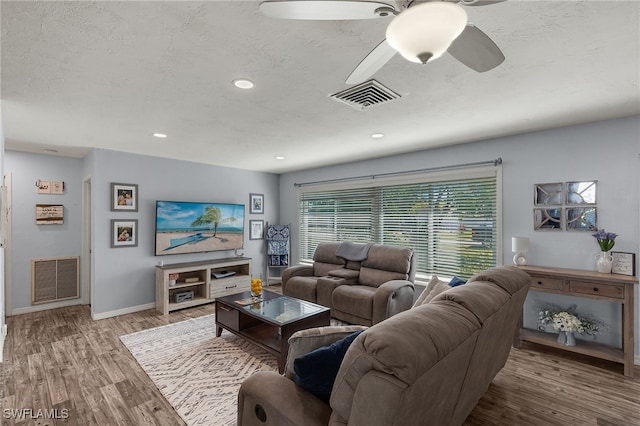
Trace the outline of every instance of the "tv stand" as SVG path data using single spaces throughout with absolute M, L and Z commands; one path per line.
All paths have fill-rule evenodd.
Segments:
M 180 263 L 160 265 L 156 265 L 156 310 L 164 315 L 168 314 L 172 311 L 214 302 L 216 298 L 231 294 L 250 290 L 250 258 L 240 257 L 233 257 L 220 259 Z M 177 275 L 174 285 L 172 278 Z

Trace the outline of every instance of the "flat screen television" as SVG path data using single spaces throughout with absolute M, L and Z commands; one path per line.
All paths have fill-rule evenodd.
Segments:
M 239 204 L 164 201 L 156 201 L 155 256 L 164 255 L 194 253 L 228 250 L 233 250 L 243 248 L 244 240 L 244 224 L 245 204 Z

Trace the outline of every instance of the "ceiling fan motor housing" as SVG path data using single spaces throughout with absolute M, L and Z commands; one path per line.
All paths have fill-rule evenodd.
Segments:
M 408 8 L 394 18 L 387 28 L 386 37 L 389 44 L 408 60 L 417 63 L 425 63 L 429 60 L 438 58 L 446 51 L 451 44 L 463 31 L 467 23 L 467 16 L 465 11 L 458 5 L 446 2 L 427 2 Z

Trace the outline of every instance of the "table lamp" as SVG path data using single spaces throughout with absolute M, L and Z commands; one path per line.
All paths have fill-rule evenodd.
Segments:
M 529 250 L 529 237 L 512 237 L 512 252 L 516 253 L 513 258 L 514 264 L 519 266 L 526 265 L 528 262 L 527 254 Z

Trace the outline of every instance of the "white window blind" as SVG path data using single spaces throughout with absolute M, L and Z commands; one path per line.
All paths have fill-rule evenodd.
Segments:
M 300 260 L 311 260 L 318 243 L 339 241 L 370 242 L 411 247 L 417 253 L 417 272 L 419 276 L 429 277 L 433 274 L 445 277 L 457 276 L 468 279 L 472 274 L 497 265 L 499 216 L 497 174 L 494 170 L 485 176 L 477 177 L 478 173 L 468 173 L 472 177 L 460 178 L 464 173 L 458 172 L 456 177 L 439 180 L 425 177 L 423 182 L 413 180 L 408 183 L 373 184 L 364 187 L 360 184 L 330 188 L 306 188 L 300 192 L 299 255 Z

